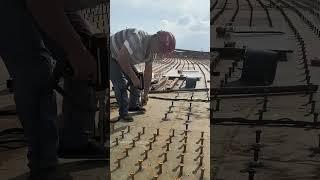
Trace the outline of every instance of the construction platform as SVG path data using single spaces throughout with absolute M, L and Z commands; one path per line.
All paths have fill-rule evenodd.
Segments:
M 153 82 L 152 89 L 149 95 L 149 100 L 144 114 L 132 114 L 134 118 L 134 122 L 121 122 L 111 123 L 111 157 L 110 162 L 112 179 L 157 179 L 161 180 L 174 179 L 210 179 L 210 161 L 209 154 L 210 150 L 209 111 L 209 87 L 210 83 L 209 58 L 203 59 L 177 57 L 173 58 L 158 59 L 153 66 Z M 195 75 L 189 71 L 200 73 L 199 78 L 194 89 L 185 89 L 187 77 Z M 118 111 L 115 98 L 111 98 L 111 121 L 116 120 L 118 116 Z M 186 78 L 180 77 L 178 71 L 183 74 L 186 72 Z M 143 71 L 143 65 L 137 65 L 137 69 Z M 110 96 L 113 97 L 113 91 Z
M 295 93 L 269 94 L 267 92 L 258 94 L 218 95 L 212 95 L 211 136 L 211 166 L 212 178 L 218 180 L 267 180 L 272 179 L 287 180 L 291 179 L 312 180 L 319 179 L 320 147 L 317 118 L 319 110 L 319 92 L 304 92 Z M 211 17 L 215 20 L 211 25 L 211 48 L 224 48 L 225 42 L 234 42 L 234 48 L 245 48 L 269 50 L 286 50 L 286 60 L 278 62 L 275 78 L 270 87 L 291 87 L 295 89 L 298 85 L 303 86 L 318 85 L 320 81 L 319 75 L 319 67 L 311 66 L 311 59 L 320 55 L 317 47 L 320 45 L 318 9 L 312 8 L 315 1 L 307 0 L 302 1 L 292 0 L 213 0 L 212 4 Z M 216 72 L 211 78 L 212 88 L 219 88 L 239 79 L 242 73 L 242 61 L 238 61 L 240 57 L 230 57 L 219 60 L 219 53 L 215 53 L 212 60 L 215 61 L 212 72 Z M 216 27 L 225 26 L 225 22 L 232 22 L 234 31 L 277 31 L 282 33 L 231 33 L 226 37 L 217 37 Z M 221 72 L 218 77 L 217 72 Z

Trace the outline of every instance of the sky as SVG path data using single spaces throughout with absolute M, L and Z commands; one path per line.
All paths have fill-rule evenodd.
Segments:
M 200 51 L 209 51 L 210 43 L 210 0 L 110 0 L 110 30 L 113 35 L 115 32 L 128 28 L 136 28 L 147 32 L 153 34 L 160 30 L 170 31 L 175 35 L 177 43 L 176 48 L 179 49 L 195 50 Z

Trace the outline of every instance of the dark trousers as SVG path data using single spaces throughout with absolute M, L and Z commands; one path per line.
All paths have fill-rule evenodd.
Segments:
M 26 8 L 23 0 L 0 0 L 0 20 L 1 24 L 0 33 L 0 55 L 4 62 L 10 75 L 14 80 L 14 95 L 18 116 L 24 129 L 28 145 L 28 165 L 31 170 L 37 171 L 41 169 L 57 165 L 58 161 L 56 153 L 58 145 L 58 132 L 56 123 L 57 117 L 57 111 L 56 98 L 54 92 L 51 88 L 48 80 L 52 71 L 52 67 L 50 62 L 52 59 L 48 50 L 46 50 L 43 36 L 35 25 L 31 15 Z M 94 120 L 95 112 L 84 112 L 75 110 L 68 102 L 64 102 L 64 127 L 60 134 L 62 134 L 61 143 L 66 146 L 79 147 L 87 143 L 88 139 L 86 132 L 88 125 L 93 123 L 88 121 Z M 94 92 L 87 87 L 84 82 L 74 82 L 70 80 L 65 80 L 64 86 L 68 92 L 78 99 L 83 100 L 83 104 L 89 104 L 95 107 Z M 51 53 L 56 50 L 50 49 Z
M 110 58 L 110 78 L 112 82 L 114 89 L 115 94 L 119 107 L 119 116 L 123 116 L 128 115 L 128 112 L 129 108 L 136 108 L 139 104 L 140 106 L 140 90 L 134 87 L 135 86 L 130 86 L 130 97 L 128 97 L 127 86 L 127 82 L 128 83 L 132 84 L 130 78 L 127 77 L 123 72 L 120 66 L 114 58 Z

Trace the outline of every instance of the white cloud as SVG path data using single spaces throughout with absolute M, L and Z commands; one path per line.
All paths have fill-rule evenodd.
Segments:
M 209 17 L 210 12 L 209 11 L 210 5 L 210 1 L 208 0 L 113 0 L 124 5 L 124 4 L 129 7 L 144 9 L 154 9 L 160 11 L 166 12 L 187 13 L 195 15 L 201 17 Z
M 177 42 L 177 48 L 187 49 L 202 50 L 208 51 L 209 47 L 210 26 L 209 22 L 203 21 L 192 16 L 182 16 L 173 21 L 171 21 L 164 19 L 160 21 L 159 30 L 165 30 L 171 32 L 175 35 Z M 208 42 L 203 41 L 203 40 L 207 39 Z M 202 41 L 201 41 L 198 39 L 202 39 Z
M 148 31 L 150 33 L 154 33 L 160 30 L 164 30 L 172 32 L 176 36 L 178 49 L 180 45 L 185 46 L 206 48 L 206 43 L 201 44 L 198 39 L 208 39 L 209 43 L 210 35 L 210 0 L 111 0 L 111 6 L 118 6 L 114 11 L 124 11 L 127 15 L 127 13 L 133 16 L 125 16 L 122 18 L 127 19 L 126 25 L 137 28 L 145 27 L 141 29 Z M 132 18 L 132 22 L 128 20 Z
M 193 17 L 189 15 L 187 15 L 179 17 L 177 21 L 177 25 L 182 26 L 186 26 L 190 24 L 194 21 Z
M 161 20 L 160 22 L 159 29 L 162 30 L 167 30 L 170 25 L 169 26 L 169 21 L 167 20 Z
M 160 29 L 165 30 L 172 32 L 177 36 L 180 37 L 184 37 L 190 35 L 205 34 L 209 35 L 210 31 L 210 27 L 209 22 L 205 21 L 201 21 L 201 20 L 196 18 L 192 16 L 181 16 L 176 20 L 170 21 L 165 19 L 160 21 Z

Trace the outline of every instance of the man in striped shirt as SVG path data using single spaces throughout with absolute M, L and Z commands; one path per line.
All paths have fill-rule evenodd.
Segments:
M 152 75 L 152 63 L 157 53 L 160 56 L 166 55 L 174 51 L 176 42 L 175 38 L 172 33 L 164 31 L 160 31 L 155 34 L 151 35 L 141 30 L 133 29 L 126 29 L 116 33 L 111 37 L 110 42 L 111 57 L 110 64 L 110 78 L 113 84 L 116 98 L 119 105 L 119 120 L 132 121 L 134 120 L 128 113 L 128 111 L 145 111 L 141 104 L 146 104 L 148 100 L 148 95 L 151 83 Z M 140 103 L 140 89 L 142 88 L 134 66 L 141 63 L 145 63 L 144 78 L 144 88 Z M 130 89 L 130 98 L 128 98 L 127 89 L 127 81 L 131 84 Z

